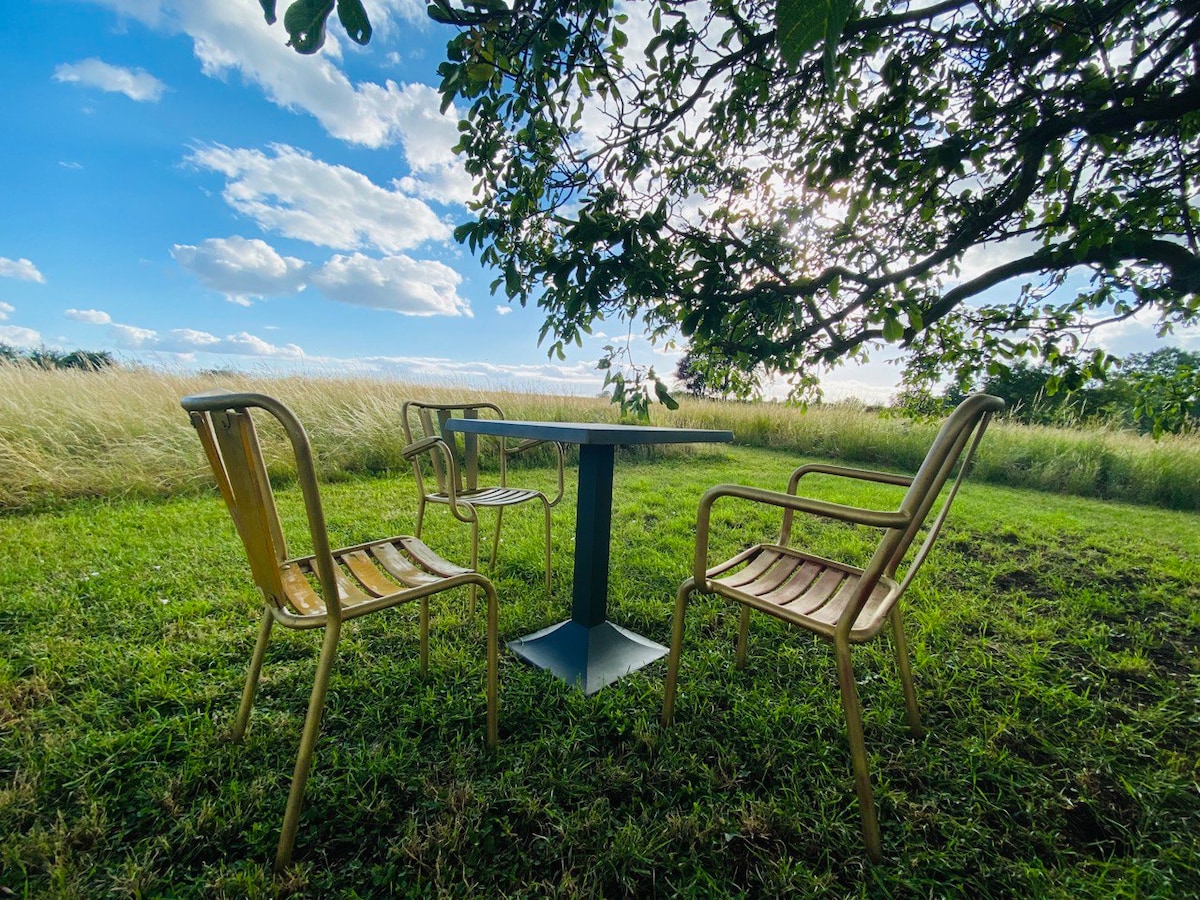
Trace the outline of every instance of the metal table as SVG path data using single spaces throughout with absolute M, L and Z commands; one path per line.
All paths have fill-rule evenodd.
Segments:
M 667 654 L 667 648 L 607 620 L 607 605 L 615 445 L 715 442 L 731 442 L 732 431 L 610 424 L 471 419 L 449 419 L 445 425 L 446 431 L 524 439 L 538 439 L 580 445 L 572 615 L 568 620 L 508 643 L 515 655 L 554 674 L 569 684 L 578 684 L 587 695 Z

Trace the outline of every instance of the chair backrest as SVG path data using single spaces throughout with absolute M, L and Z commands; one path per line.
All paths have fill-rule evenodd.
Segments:
M 457 493 L 475 490 L 479 484 L 479 436 L 472 434 L 457 434 L 445 431 L 445 423 L 452 417 L 472 419 L 485 418 L 505 418 L 502 410 L 496 404 L 485 402 L 463 403 L 431 403 L 419 401 L 409 401 L 403 404 L 401 414 L 406 443 L 410 444 L 423 437 L 442 437 L 457 461 L 458 481 L 454 486 Z M 448 493 L 453 473 L 448 471 L 440 453 L 421 454 L 429 458 L 439 493 Z M 420 493 L 425 493 L 422 462 L 419 455 L 413 459 L 414 472 Z M 505 457 L 500 453 L 501 479 L 503 484 Z
M 983 393 L 971 395 L 961 402 L 941 427 L 901 504 L 901 509 L 912 514 L 911 522 L 896 545 L 886 569 L 887 574 L 894 576 L 958 464 L 958 473 L 923 541 L 905 573 L 902 589 L 906 588 L 934 544 L 969 468 L 975 452 L 991 417 L 1005 408 L 1004 400 Z
M 318 574 L 324 596 L 337 596 L 336 586 L 331 594 L 324 586 L 336 584 L 310 446 L 301 424 L 285 406 L 267 395 L 218 391 L 185 397 L 181 402 L 195 427 L 221 493 L 246 550 L 255 583 L 272 603 L 284 609 L 286 595 L 280 573 L 280 564 L 289 557 L 288 550 L 251 412 L 252 408 L 265 410 L 281 423 L 290 440 L 307 512 Z

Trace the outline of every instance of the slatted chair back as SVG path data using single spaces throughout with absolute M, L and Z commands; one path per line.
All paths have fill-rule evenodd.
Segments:
M 937 539 L 967 473 L 991 417 L 1005 408 L 1002 399 L 986 394 L 976 394 L 963 401 L 944 422 L 902 502 L 900 508 L 912 514 L 912 523 L 905 529 L 883 573 L 894 578 L 911 546 L 921 531 L 957 465 L 958 472 L 919 548 L 909 564 L 898 594 L 902 594 L 921 566 Z
M 244 545 L 256 585 L 271 603 L 286 614 L 310 615 L 319 611 L 339 618 L 341 605 L 333 602 L 326 611 L 327 598 L 338 597 L 338 571 L 330 553 L 313 458 L 307 435 L 291 411 L 274 399 L 263 395 L 216 392 L 197 396 L 200 400 L 222 395 L 226 404 L 218 409 L 189 409 L 189 417 L 199 436 L 220 491 Z M 251 410 L 258 407 L 278 421 L 290 441 L 305 505 L 314 557 L 313 565 L 320 587 L 320 599 L 309 592 L 309 601 L 297 608 L 293 598 L 300 595 L 283 583 L 281 565 L 290 556 Z
M 265 596 L 277 605 L 282 603 L 284 595 L 279 568 L 288 553 L 276 505 L 253 420 L 247 410 L 230 408 L 221 412 L 190 412 L 191 421 L 198 433 L 219 489 L 245 548 L 255 582 Z
M 453 452 L 456 471 L 450 471 L 444 458 L 439 454 L 423 454 L 429 461 L 439 494 L 450 495 L 452 482 L 455 495 L 462 495 L 479 489 L 479 436 L 472 434 L 457 434 L 445 431 L 445 424 L 452 416 L 469 419 L 488 418 L 504 418 L 502 410 L 495 404 L 486 402 L 437 404 L 410 400 L 402 406 L 402 419 L 407 445 L 423 437 L 440 437 Z M 426 494 L 423 480 L 424 475 L 421 455 L 413 458 L 414 473 L 421 493 Z M 499 455 L 502 485 L 506 477 L 506 455 L 502 451 Z M 414 424 L 419 426 L 420 434 L 413 428 Z

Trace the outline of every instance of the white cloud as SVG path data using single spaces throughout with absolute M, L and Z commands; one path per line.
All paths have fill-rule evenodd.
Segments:
M 112 65 L 95 58 L 89 58 L 73 64 L 62 64 L 57 67 L 53 76 L 54 81 L 80 84 L 109 92 L 122 93 L 131 99 L 140 102 L 157 102 L 167 88 L 165 84 L 142 69 L 131 69 Z
M 142 348 L 154 345 L 157 341 L 157 332 L 153 330 L 125 324 L 111 323 L 108 327 L 115 340 L 121 345 L 132 348 Z
M 241 332 L 220 338 L 207 332 L 185 328 L 170 331 L 171 340 L 162 344 L 160 349 L 170 352 L 194 353 L 199 352 L 228 355 L 289 360 L 298 360 L 304 358 L 304 351 L 296 344 L 275 345 L 247 332 Z
M 8 315 L 14 312 L 14 307 L 10 304 L 0 301 L 0 321 L 7 319 Z
M 594 394 L 602 386 L 602 376 L 591 363 L 557 364 L 553 363 L 512 365 L 436 357 L 375 356 L 347 359 L 312 357 L 306 359 L 306 370 L 310 371 L 319 366 L 328 366 L 332 372 L 395 377 L 428 381 L 441 385 L 452 383 L 479 387 L 534 391 L 545 390 L 557 393 Z
M 0 342 L 15 347 L 32 347 L 40 345 L 42 341 L 40 333 L 32 329 L 18 326 L 0 326 Z
M 442 204 L 467 204 L 473 197 L 473 180 L 460 165 L 456 162 L 428 166 L 417 175 L 402 177 L 395 182 L 399 188 L 419 198 Z
M 223 77 L 232 70 L 259 87 L 270 101 L 284 108 L 302 110 L 314 116 L 332 137 L 373 149 L 401 142 L 415 172 L 450 162 L 457 137 L 457 112 L 440 115 L 440 97 L 434 89 L 422 84 L 353 83 L 338 66 L 345 37 L 333 16 L 323 51 L 314 56 L 301 56 L 285 45 L 288 37 L 281 22 L 268 27 L 258 4 L 240 0 L 98 0 L 149 25 L 186 33 L 192 40 L 195 55 L 206 75 Z M 380 37 L 396 30 L 428 27 L 422 4 L 407 0 L 385 0 L 370 8 L 373 23 Z M 288 6 L 281 2 L 280 14 Z
M 299 360 L 304 358 L 304 351 L 295 344 L 275 345 L 247 332 L 241 332 L 222 338 L 200 330 L 188 328 L 173 328 L 165 338 L 154 330 L 128 324 L 114 323 L 106 313 L 92 310 L 85 311 L 69 310 L 68 315 L 78 320 L 105 327 L 114 344 L 135 351 L 155 353 L 175 353 L 189 358 L 196 352 L 286 360 Z M 34 336 L 24 343 L 37 344 L 41 338 L 27 329 L 14 329 Z M 6 340 L 3 336 L 4 329 L 0 327 L 0 341 Z
M 92 309 L 86 310 L 72 309 L 65 310 L 64 315 L 70 319 L 91 324 L 106 325 L 112 322 L 111 316 L 106 312 Z
M 504 316 L 512 313 L 513 310 L 511 306 L 500 304 L 495 306 L 495 312 L 500 316 Z
M 968 248 L 962 256 L 959 263 L 960 272 L 953 282 L 966 283 L 997 267 L 1030 255 L 1038 249 L 1039 245 L 1030 237 L 1023 236 L 1000 242 L 990 242 L 974 245 Z
M 261 228 L 319 245 L 348 251 L 373 247 L 385 253 L 395 253 L 431 240 L 444 241 L 451 237 L 451 229 L 425 203 L 398 190 L 379 187 L 362 174 L 347 167 L 327 164 L 294 147 L 274 144 L 271 157 L 258 150 L 229 148 L 218 144 L 196 149 L 187 159 L 195 165 L 225 175 L 227 182 L 222 197 L 238 212 L 254 220 Z
M 245 355 L 276 358 L 298 359 L 304 356 L 302 349 L 294 344 L 288 344 L 281 347 L 270 343 L 246 332 L 242 332 L 225 338 L 224 344 L 230 348 L 227 352 Z
M 59 165 L 64 168 L 71 170 L 81 170 L 84 168 L 83 164 L 76 161 L 59 161 Z
M 265 241 L 235 237 L 205 239 L 198 245 L 173 245 L 172 255 L 184 268 L 196 275 L 205 286 L 225 294 L 231 301 L 246 305 L 250 297 L 274 296 L 293 293 L 303 289 L 307 264 L 298 258 L 282 256 Z
M 220 339 L 210 333 L 188 328 L 172 329 L 171 334 L 178 342 L 191 347 L 208 347 L 220 343 Z
M 40 283 L 45 283 L 46 279 L 33 263 L 29 259 L 22 258 L 15 260 L 0 256 L 0 277 L 8 277 Z
M 351 256 L 335 255 L 312 279 L 312 284 L 330 298 L 349 304 L 394 311 L 407 315 L 422 316 L 443 315 L 448 316 L 471 315 L 468 303 L 460 297 L 457 290 L 462 278 L 455 270 L 437 261 L 412 259 L 402 255 L 374 259 L 356 253 Z

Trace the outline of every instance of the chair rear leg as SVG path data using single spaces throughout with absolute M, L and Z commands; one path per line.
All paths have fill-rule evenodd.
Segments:
M 274 621 L 274 617 L 265 603 L 258 634 L 233 730 L 232 739 L 236 742 L 242 741 L 247 727 L 261 673 L 262 666 Z
M 428 673 L 430 616 L 428 597 L 422 597 L 419 601 L 419 669 L 421 677 L 426 677 Z
M 494 573 L 498 554 L 498 546 L 500 541 L 503 513 L 504 506 L 496 506 L 496 515 L 495 530 L 493 536 L 492 546 L 489 567 L 490 565 L 490 571 Z
M 418 500 L 418 504 L 415 531 L 414 536 L 420 540 L 422 529 L 425 511 L 426 503 L 423 493 Z
M 487 636 L 486 640 L 487 670 L 486 692 L 487 696 L 487 742 L 489 747 L 495 747 L 498 743 L 498 598 L 494 587 L 490 581 L 482 581 L 487 605 Z
M 548 499 L 543 496 L 542 501 L 544 509 L 545 535 L 545 584 L 547 595 L 549 598 L 552 593 L 552 573 L 551 536 L 551 507 Z
M 903 627 L 903 618 L 898 605 L 891 610 L 889 615 L 892 627 L 893 639 L 904 696 L 909 727 L 914 736 L 921 737 L 924 732 L 917 703 L 906 636 Z
M 282 872 L 290 863 L 306 784 L 310 771 L 332 667 L 336 658 L 341 626 L 339 622 L 331 622 L 326 627 L 313 688 L 310 698 L 279 840 L 275 862 L 275 872 Z
M 750 606 L 741 605 L 739 621 L 739 630 L 735 656 L 735 668 L 740 670 L 745 667 L 747 656 L 748 630 L 750 618 Z
M 878 823 L 874 803 L 864 736 L 861 710 L 850 655 L 850 645 L 835 643 L 838 677 L 847 726 L 856 792 L 859 803 L 863 834 L 869 858 L 875 863 L 882 862 L 882 849 Z
M 695 586 L 695 578 L 689 578 L 681 586 L 677 594 L 672 629 L 672 638 L 668 661 L 668 669 L 665 687 L 661 722 L 664 727 L 672 723 L 683 637 L 685 614 L 690 594 Z
M 479 524 L 477 511 L 472 509 L 474 516 L 471 522 L 471 570 L 478 572 L 479 566 Z M 477 585 L 473 582 L 469 589 L 469 615 L 473 616 L 476 608 Z

